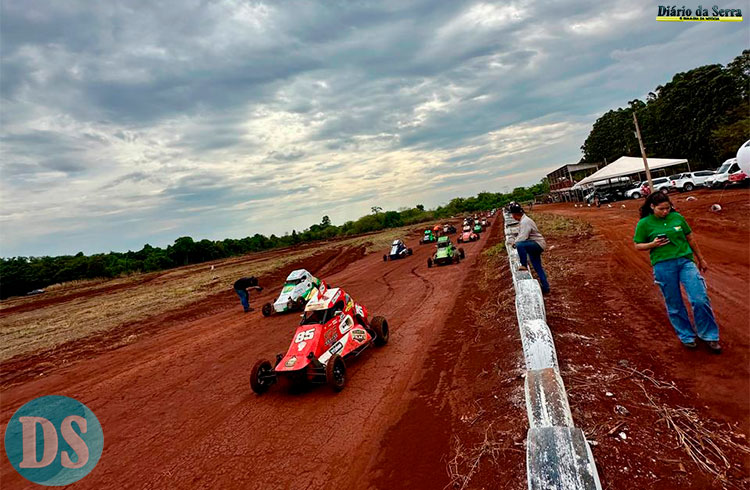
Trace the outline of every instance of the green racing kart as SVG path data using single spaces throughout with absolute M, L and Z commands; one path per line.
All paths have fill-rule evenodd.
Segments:
M 421 244 L 425 244 L 434 242 L 438 239 L 432 229 L 426 229 L 423 238 L 421 238 L 419 242 L 421 246 Z
M 463 248 L 457 248 L 451 241 L 449 237 L 443 236 L 438 239 L 436 247 L 436 251 L 433 257 L 428 258 L 428 263 L 427 261 L 428 268 L 431 268 L 433 264 L 440 265 L 446 265 L 452 263 L 459 263 L 461 259 L 465 258 L 465 253 Z

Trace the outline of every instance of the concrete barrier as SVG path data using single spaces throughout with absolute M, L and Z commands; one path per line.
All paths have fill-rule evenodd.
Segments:
M 564 386 L 559 370 L 557 357 L 551 332 L 546 322 L 546 312 L 540 286 L 528 271 L 517 271 L 521 261 L 512 245 L 518 230 L 517 223 L 505 212 L 506 249 L 516 295 L 516 309 L 527 371 L 524 388 L 530 429 L 527 434 L 527 481 L 529 490 L 602 490 L 591 451 L 582 431 L 575 427 Z
M 530 428 L 545 427 L 573 427 L 574 425 L 563 382 L 555 368 L 548 368 L 528 371 L 525 381 L 525 395 Z
M 591 451 L 583 433 L 580 429 L 568 427 L 543 427 L 529 429 L 527 436 L 527 469 L 528 489 L 533 490 L 601 490 L 601 485 Z
M 523 321 L 520 326 L 520 330 L 525 362 L 527 370 L 531 371 L 551 368 L 555 369 L 559 369 L 555 348 L 551 333 L 545 321 L 539 319 Z
M 542 292 L 539 283 L 534 279 L 520 279 L 516 281 L 516 307 L 519 326 L 525 321 L 532 320 L 541 320 L 546 321 L 546 316 Z

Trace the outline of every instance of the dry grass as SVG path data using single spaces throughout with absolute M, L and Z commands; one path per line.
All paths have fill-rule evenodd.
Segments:
M 648 401 L 648 406 L 659 414 L 660 420 L 665 423 L 667 427 L 675 432 L 679 445 L 685 452 L 703 472 L 713 475 L 724 488 L 744 488 L 727 478 L 727 473 L 732 467 L 724 449 L 732 449 L 746 455 L 750 454 L 750 448 L 734 442 L 728 434 L 710 421 L 701 418 L 694 409 L 681 407 L 672 407 L 662 403 L 658 403 L 647 391 L 642 381 L 636 380 L 636 384 L 641 388 Z
M 524 453 L 521 449 L 510 447 L 505 447 L 501 442 L 496 440 L 494 432 L 492 430 L 492 423 L 485 430 L 483 441 L 473 448 L 464 448 L 457 436 L 455 438 L 452 450 L 453 454 L 447 465 L 447 471 L 450 478 L 450 482 L 445 488 L 451 487 L 460 490 L 465 489 L 470 483 L 472 478 L 477 472 L 483 459 L 490 460 L 493 465 L 497 465 L 499 456 L 506 451 L 512 451 Z
M 221 261 L 178 268 L 159 273 L 141 274 L 105 281 L 100 280 L 80 281 L 52 286 L 44 295 L 18 299 L 2 303 L 1 309 L 74 293 L 92 293 L 68 301 L 27 311 L 9 314 L 0 320 L 0 362 L 18 355 L 47 349 L 97 333 L 140 322 L 166 312 L 175 311 L 224 291 L 231 292 L 233 282 L 239 277 L 250 275 L 262 276 L 287 267 L 329 247 L 366 247 L 367 251 L 380 251 L 386 248 L 394 238 L 403 237 L 414 227 L 403 227 L 365 236 L 338 241 L 334 244 L 324 243 L 295 252 L 285 251 L 278 255 L 268 257 L 252 255 L 232 258 Z M 126 286 L 140 282 L 144 283 L 97 294 L 98 289 L 122 285 Z
M 529 216 L 534 220 L 542 234 L 556 234 L 560 233 L 569 236 L 578 236 L 589 235 L 593 232 L 593 228 L 591 224 L 583 220 L 575 218 L 565 217 L 547 213 L 529 213 Z

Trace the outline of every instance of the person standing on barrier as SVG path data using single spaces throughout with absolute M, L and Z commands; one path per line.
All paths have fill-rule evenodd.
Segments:
M 513 246 L 518 252 L 521 264 L 519 270 L 524 271 L 528 271 L 528 261 L 531 262 L 538 277 L 543 294 L 549 294 L 550 289 L 545 272 L 542 265 L 541 255 L 546 248 L 546 243 L 544 238 L 539 231 L 535 222 L 525 214 L 522 208 L 519 204 L 515 203 L 511 205 L 509 210 L 514 219 L 519 222 L 519 231 Z
M 693 349 L 697 348 L 696 337 L 706 343 L 710 351 L 717 354 L 721 352 L 719 341 L 719 331 L 707 292 L 705 282 L 700 272 L 707 270 L 708 266 L 698 247 L 690 227 L 682 215 L 675 211 L 668 196 L 661 192 L 654 192 L 647 197 L 640 211 L 641 218 L 637 224 L 634 239 L 636 250 L 649 251 L 655 284 L 659 286 L 665 301 L 669 319 L 679 339 L 686 348 Z M 691 324 L 688 313 L 682 298 L 681 283 L 684 288 L 693 310 L 695 326 Z

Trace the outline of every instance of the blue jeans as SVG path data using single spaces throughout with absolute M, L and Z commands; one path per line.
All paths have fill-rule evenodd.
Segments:
M 718 329 L 707 293 L 705 282 L 694 262 L 684 257 L 656 263 L 653 267 L 655 283 L 659 286 L 664 297 L 670 322 L 678 336 L 683 343 L 690 343 L 695 341 L 696 336 L 705 341 L 719 341 Z M 682 298 L 680 284 L 682 284 L 692 307 L 695 321 L 695 329 L 691 324 L 688 313 Z
M 240 298 L 243 307 L 246 312 L 250 310 L 249 309 L 248 294 L 246 290 L 242 289 L 235 289 L 235 291 Z
M 550 290 L 545 271 L 542 266 L 541 257 L 543 250 L 539 244 L 532 240 L 526 240 L 516 243 L 516 249 L 519 255 L 521 265 L 525 267 L 527 266 L 527 258 L 531 263 L 538 277 L 542 291 L 546 293 Z

